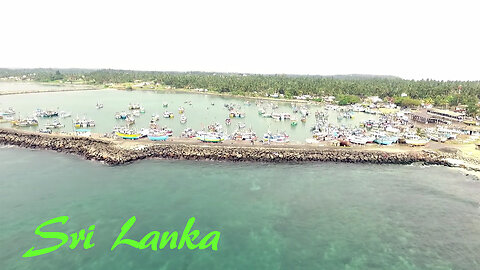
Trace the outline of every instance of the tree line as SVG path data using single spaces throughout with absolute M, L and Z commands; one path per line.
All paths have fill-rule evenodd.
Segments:
M 102 85 L 113 83 L 132 83 L 137 80 L 144 81 L 150 81 L 167 86 L 190 89 L 201 88 L 219 92 L 239 95 L 258 96 L 276 93 L 282 94 L 287 98 L 303 95 L 322 96 L 331 96 L 342 97 L 346 103 L 357 100 L 351 96 L 363 97 L 370 96 L 388 97 L 395 98 L 399 103 L 416 104 L 420 100 L 439 106 L 443 106 L 463 104 L 476 104 L 480 98 L 480 81 L 440 81 L 427 79 L 423 80 L 407 80 L 391 76 L 354 75 L 350 76 L 312 76 L 290 75 L 272 75 L 198 72 L 167 72 L 116 70 L 48 69 L 0 69 L 0 77 L 17 76 L 26 75 L 37 81 L 48 82 L 58 80 L 74 82 L 82 80 L 87 83 Z M 408 98 L 400 99 L 402 93 L 406 93 Z

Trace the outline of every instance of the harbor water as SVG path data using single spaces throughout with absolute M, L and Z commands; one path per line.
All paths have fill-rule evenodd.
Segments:
M 0 151 L 0 229 L 0 269 L 257 269 L 480 269 L 480 183 L 458 171 L 444 167 L 318 163 L 290 164 L 237 163 L 147 160 L 124 166 L 108 166 L 69 155 L 49 151 L 2 147 Z M 125 246 L 110 250 L 124 223 L 133 215 L 138 219 L 127 237 L 138 240 L 151 231 L 182 231 L 189 217 L 196 217 L 195 227 L 202 235 L 215 230 L 222 232 L 217 250 L 140 250 Z M 39 238 L 34 233 L 35 228 L 46 220 L 63 215 L 70 217 L 68 223 L 49 226 L 48 231 L 59 231 L 70 234 L 95 224 L 94 247 L 84 251 L 80 246 L 73 250 L 66 245 L 51 253 L 32 258 L 21 258 L 22 254 L 32 247 L 46 247 L 58 242 Z
M 137 103 L 145 108 L 145 113 L 135 118 L 135 123 L 133 127 L 137 129 L 148 128 L 152 114 L 160 114 L 159 126 L 166 126 L 173 129 L 173 136 L 179 136 L 186 127 L 200 130 L 214 123 L 219 123 L 228 134 L 235 132 L 239 123 L 245 124 L 245 128 L 251 128 L 261 138 L 267 131 L 276 132 L 285 131 L 290 137 L 290 142 L 305 143 L 305 139 L 312 138 L 311 128 L 315 125 L 315 111 L 324 111 L 324 107 L 317 104 L 310 104 L 299 102 L 293 102 L 297 108 L 304 106 L 308 107 L 309 114 L 305 123 L 301 122 L 301 113 L 293 113 L 292 102 L 283 102 L 267 100 L 260 101 L 257 105 L 255 100 L 251 99 L 220 96 L 200 93 L 176 92 L 162 90 L 152 91 L 124 91 L 108 89 L 100 89 L 89 91 L 37 93 L 33 94 L 0 95 L 0 110 L 13 107 L 17 113 L 16 117 L 29 117 L 38 109 L 70 112 L 73 117 L 62 119 L 57 117 L 51 118 L 38 118 L 40 124 L 35 127 L 21 128 L 25 130 L 37 130 L 43 127 L 46 123 L 58 120 L 66 127 L 59 129 L 54 129 L 53 132 L 73 132 L 73 119 L 86 117 L 84 118 L 95 120 L 96 126 L 88 129 L 95 133 L 111 133 L 115 126 L 125 126 L 125 120 L 115 120 L 115 114 L 124 111 L 128 112 L 129 104 Z M 335 111 L 328 111 L 328 121 L 338 126 L 353 127 L 358 127 L 362 121 L 371 120 L 377 120 L 379 116 L 360 112 L 355 112 L 352 119 L 337 118 L 344 113 Z M 298 125 L 293 127 L 290 120 L 280 121 L 260 116 L 257 111 L 265 107 L 267 112 L 288 113 L 297 119 Z M 225 121 L 229 116 L 229 110 L 223 105 L 230 104 L 234 105 L 239 112 L 245 113 L 245 118 L 232 118 L 230 127 L 226 125 Z M 28 87 L 18 83 L 0 83 L 0 89 L 15 89 L 15 85 L 20 85 L 18 89 L 28 89 Z M 184 107 L 187 124 L 180 123 L 179 107 Z M 162 118 L 164 111 L 169 111 L 174 114 L 174 118 Z M 105 108 L 99 109 L 95 108 L 97 103 L 103 103 Z M 6 127 L 12 126 L 7 122 L 0 125 Z M 271 109 L 272 104 L 279 107 L 275 109 Z M 163 103 L 168 103 L 168 107 L 163 107 Z

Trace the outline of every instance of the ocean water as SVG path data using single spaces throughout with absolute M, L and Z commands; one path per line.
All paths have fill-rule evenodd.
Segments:
M 290 121 L 280 121 L 262 117 L 258 114 L 258 110 L 270 104 L 270 100 L 257 107 L 254 100 L 250 99 L 250 105 L 244 104 L 248 99 L 194 93 L 163 91 L 123 91 L 107 89 L 101 89 L 97 91 L 58 92 L 9 95 L 0 96 L 0 110 L 12 107 L 17 111 L 17 116 L 27 117 L 33 114 L 36 109 L 50 109 L 61 111 L 71 112 L 73 117 L 59 120 L 66 127 L 53 132 L 65 131 L 70 133 L 74 130 L 72 121 L 77 117 L 96 120 L 96 127 L 91 128 L 92 132 L 103 134 L 112 132 L 114 126 L 125 126 L 125 121 L 115 119 L 116 112 L 128 111 L 128 104 L 133 103 L 139 103 L 144 107 L 146 112 L 136 119 L 135 128 L 148 128 L 152 114 L 159 114 L 161 118 L 157 125 L 172 128 L 175 136 L 179 136 L 186 127 L 200 130 L 215 122 L 220 123 L 229 135 L 237 129 L 239 123 L 244 123 L 246 127 L 256 132 L 257 136 L 261 136 L 268 131 L 274 132 L 285 131 L 290 137 L 290 141 L 304 143 L 306 138 L 313 138 L 310 130 L 315 123 L 315 111 L 323 111 L 323 106 L 308 104 L 310 113 L 305 124 L 300 121 L 301 115 L 293 113 L 290 102 L 274 102 L 279 107 L 274 111 L 289 113 L 295 116 L 298 122 L 298 126 L 292 127 Z M 371 119 L 376 120 L 378 116 L 359 112 L 355 113 L 353 119 L 337 119 L 338 112 L 329 111 L 329 122 L 348 127 L 358 127 L 360 122 Z M 246 114 L 246 118 L 234 118 L 230 126 L 225 126 L 225 121 L 229 116 L 229 111 L 223 106 L 226 104 L 235 104 L 240 110 Z M 21 128 L 29 130 L 37 130 L 53 119 L 47 118 L 39 118 L 39 127 Z M 185 115 L 188 119 L 186 124 L 181 124 L 178 109 L 182 105 L 185 109 Z M 166 119 L 161 115 L 167 110 L 174 113 L 175 117 L 171 119 Z M 23 85 L 10 83 L 7 89 L 22 89 Z M 104 103 L 104 109 L 96 109 L 97 102 Z M 0 126 L 11 127 L 10 123 L 0 123 Z M 165 101 L 169 104 L 166 109 L 162 105 Z M 192 101 L 191 106 L 185 101 Z M 303 106 L 299 102 L 296 107 Z M 0 89 L 5 86 L 0 83 Z M 266 112 L 272 112 L 268 108 Z
M 456 170 L 440 167 L 319 163 L 291 164 L 236 163 L 147 160 L 123 166 L 113 167 L 56 152 L 3 147 L 0 152 L 0 269 L 294 269 L 480 269 L 480 183 Z M 214 230 L 221 232 L 218 250 L 140 250 L 125 246 L 109 251 L 122 226 L 133 215 L 138 219 L 127 237 L 138 240 L 151 231 L 182 231 L 189 217 L 197 218 L 193 229 L 198 229 L 202 236 Z M 41 239 L 33 233 L 35 228 L 46 220 L 63 215 L 70 216 L 68 223 L 48 226 L 49 230 L 71 234 L 95 224 L 94 248 L 83 250 L 80 246 L 71 251 L 66 245 L 51 253 L 31 258 L 21 258 L 22 254 L 33 246 L 38 248 L 56 244 L 55 240 Z

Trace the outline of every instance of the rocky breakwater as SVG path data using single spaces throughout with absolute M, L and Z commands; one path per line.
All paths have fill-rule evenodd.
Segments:
M 102 161 L 108 164 L 115 165 L 127 163 L 140 159 L 155 158 L 197 160 L 215 160 L 241 162 L 247 161 L 254 162 L 316 162 L 320 161 L 358 163 L 397 164 L 409 164 L 417 162 L 427 164 L 450 165 L 444 160 L 445 156 L 439 153 L 430 151 L 389 152 L 377 150 L 368 150 L 349 148 L 315 148 L 273 147 L 259 146 L 255 147 L 247 146 L 210 145 L 162 143 L 148 143 L 144 145 L 133 143 L 118 144 L 114 140 L 89 138 L 64 135 L 55 135 L 32 133 L 7 129 L 0 129 L 0 144 L 11 145 L 36 149 L 47 149 L 80 155 L 88 159 Z

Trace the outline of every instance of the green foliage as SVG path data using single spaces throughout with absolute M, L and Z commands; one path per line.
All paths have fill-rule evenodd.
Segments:
M 337 102 L 338 100 L 338 105 L 346 105 L 353 104 L 361 102 L 361 101 L 360 97 L 353 95 L 340 95 L 336 97 Z
M 396 96 L 398 97 L 394 97 L 393 101 L 396 105 L 404 107 L 417 107 L 421 105 L 422 103 L 422 101 L 417 99 L 414 99 L 410 97 L 400 97 Z
M 226 73 L 180 72 L 161 72 L 118 70 L 98 70 L 64 69 L 60 71 L 53 69 L 0 69 L 0 77 L 17 76 L 27 75 L 28 78 L 38 81 L 62 80 L 76 82 L 82 82 L 102 85 L 110 83 L 132 83 L 137 80 L 144 81 L 152 81 L 165 86 L 190 89 L 205 88 L 211 91 L 226 93 L 233 93 L 251 96 L 262 96 L 266 93 L 282 93 L 287 97 L 292 97 L 307 94 L 318 97 L 323 96 L 378 96 L 382 98 L 389 97 L 398 97 L 403 93 L 407 93 L 410 97 L 402 103 L 409 106 L 416 106 L 418 100 L 432 99 L 435 105 L 449 105 L 466 104 L 469 98 L 480 98 L 480 81 L 463 81 L 405 80 L 394 77 L 387 77 L 356 75 L 352 76 L 314 76 L 280 75 L 240 74 Z M 345 102 L 349 102 L 348 98 Z

